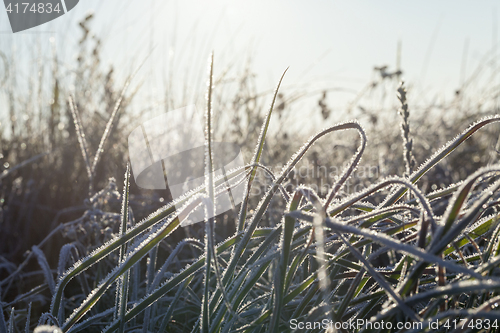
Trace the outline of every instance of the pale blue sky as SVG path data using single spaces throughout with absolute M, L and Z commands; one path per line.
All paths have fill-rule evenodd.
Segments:
M 312 87 L 344 87 L 359 91 L 373 77 L 373 66 L 386 64 L 394 69 L 398 39 L 402 41 L 402 66 L 405 80 L 423 91 L 450 96 L 460 86 L 461 76 L 467 76 L 494 47 L 494 41 L 499 39 L 498 2 L 493 0 L 475 1 L 456 0 L 436 1 L 398 1 L 388 0 L 342 1 L 320 0 L 302 1 L 268 0 L 240 1 L 218 0 L 213 1 L 191 0 L 176 1 L 144 0 L 81 0 L 79 5 L 67 15 L 50 23 L 16 35 L 10 35 L 5 11 L 0 10 L 0 47 L 29 48 L 35 38 L 39 41 L 45 54 L 50 58 L 49 38 L 53 36 L 60 51 L 60 59 L 69 62 L 77 51 L 72 47 L 80 35 L 75 23 L 91 10 L 95 13 L 94 29 L 104 40 L 105 61 L 114 64 L 117 70 L 125 76 L 155 47 L 139 77 L 144 81 L 147 98 L 152 99 L 163 90 L 164 73 L 169 72 L 178 81 L 188 80 L 193 85 L 204 87 L 206 77 L 206 60 L 210 51 L 215 50 L 217 72 L 231 61 L 241 68 L 249 54 L 253 59 L 253 71 L 257 75 L 260 91 L 273 88 L 284 68 L 290 66 L 284 86 L 302 85 Z M 355 95 L 347 94 L 332 102 L 342 106 Z M 467 42 L 465 74 L 461 72 L 464 61 L 464 46 Z
M 113 22 L 113 33 L 109 34 L 111 38 L 120 36 L 131 44 L 139 42 L 138 48 L 149 45 L 150 41 L 151 22 L 154 22 L 154 43 L 160 49 L 173 45 L 174 29 L 177 36 L 177 48 L 193 35 L 188 34 L 196 25 L 196 34 L 211 40 L 207 48 L 231 58 L 240 57 L 250 49 L 255 53 L 257 74 L 267 78 L 273 83 L 286 66 L 290 66 L 289 80 L 309 79 L 365 81 L 370 76 L 372 66 L 384 64 L 395 65 L 397 40 L 402 40 L 402 64 L 407 80 L 423 80 L 423 84 L 440 89 L 445 85 L 458 85 L 465 41 L 469 39 L 468 58 L 468 70 L 472 68 L 493 46 L 494 14 L 498 15 L 495 1 L 331 1 L 324 0 L 306 1 L 195 1 L 191 0 L 158 2 L 129 0 L 124 2 L 121 16 Z M 122 31 L 127 22 L 134 22 L 134 27 L 141 31 L 141 37 L 124 36 L 131 32 Z M 302 77 L 303 72 L 315 64 L 306 77 Z M 114 0 L 107 0 L 106 5 L 110 8 Z M 144 7 L 149 2 L 155 7 Z

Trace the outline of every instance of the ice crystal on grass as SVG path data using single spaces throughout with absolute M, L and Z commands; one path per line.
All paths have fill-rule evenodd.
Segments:
M 374 157 L 373 149 L 368 147 L 365 129 L 355 120 L 329 126 L 308 139 L 302 147 L 293 153 L 286 149 L 276 152 L 278 158 L 291 155 L 276 176 L 271 167 L 262 164 L 265 146 L 273 143 L 269 128 L 273 111 L 283 112 L 284 99 L 278 95 L 279 83 L 266 114 L 259 114 L 259 123 L 251 135 L 259 138 L 247 148 L 254 148 L 251 163 L 216 174 L 218 156 L 214 153 L 215 117 L 219 104 L 218 85 L 213 82 L 214 71 L 211 57 L 206 103 L 204 149 L 204 182 L 150 214 L 136 224 L 128 223 L 138 199 L 128 193 L 130 173 L 126 171 L 123 195 L 119 196 L 114 181 L 97 193 L 91 189 L 97 163 L 106 157 L 103 151 L 124 99 L 123 90 L 106 124 L 96 154 L 91 162 L 82 124 L 74 103 L 70 103 L 85 171 L 89 177 L 91 188 L 82 218 L 68 224 L 107 233 L 111 239 L 99 238 L 97 245 L 77 242 L 63 246 L 59 257 L 57 286 L 52 286 L 51 314 L 42 318 L 64 321 L 63 331 L 70 333 L 90 329 L 91 325 L 106 325 L 103 332 L 142 330 L 156 331 L 197 330 L 228 333 L 237 330 L 279 331 L 292 318 L 315 320 L 330 318 L 346 321 L 356 319 L 395 321 L 401 319 L 436 320 L 458 312 L 465 318 L 487 312 L 492 291 L 500 291 L 498 275 L 500 231 L 498 212 L 500 166 L 496 165 L 479 170 L 465 180 L 437 190 L 436 182 L 430 181 L 432 193 L 416 182 L 482 127 L 500 120 L 498 115 L 477 121 L 437 151 L 410 175 L 411 161 L 406 153 L 405 177 L 385 177 L 348 195 L 343 192 L 358 170 L 362 156 Z M 344 161 L 342 171 L 331 180 L 333 188 L 325 194 L 303 185 L 293 186 L 293 180 L 304 181 L 292 175 L 308 152 L 316 153 L 314 160 L 335 161 L 330 155 L 322 158 L 317 141 L 347 130 L 358 132 L 349 143 L 349 155 L 329 150 L 323 154 L 339 154 Z M 240 184 L 245 188 L 239 212 L 216 217 L 223 195 Z M 423 148 L 409 138 L 407 101 L 401 95 L 404 109 L 403 142 L 406 152 Z M 51 271 L 39 248 L 34 247 L 31 255 L 38 259 L 50 288 Z M 205 210 L 205 228 L 197 225 L 177 231 L 179 226 L 188 226 L 195 210 Z M 16 305 L 10 318 L 15 321 L 26 314 L 16 306 L 31 296 L 30 291 L 7 305 Z M 121 214 L 105 211 L 105 203 L 122 199 Z M 93 287 L 76 288 L 69 282 L 75 277 Z M 471 290 L 487 303 L 478 306 L 470 295 Z M 271 184 L 258 184 L 262 173 Z M 13 278 L 0 283 L 9 289 Z M 91 253 L 78 260 L 76 248 L 84 254 Z M 257 195 L 251 194 L 252 186 L 262 191 Z M 164 241 L 176 230 L 173 242 Z M 77 262 L 67 269 L 73 254 Z M 391 164 L 397 170 L 401 164 L 397 161 Z M 64 309 L 72 311 L 69 317 L 65 317 Z
M 53 294 L 55 289 L 55 284 L 51 269 L 50 268 L 44 253 L 35 245 L 31 248 L 37 259 L 38 263 L 42 270 L 45 277 L 45 279 L 49 287 L 50 292 Z

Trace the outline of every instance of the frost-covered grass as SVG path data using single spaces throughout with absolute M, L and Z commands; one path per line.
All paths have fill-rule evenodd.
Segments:
M 113 71 L 100 68 L 99 41 L 85 33 L 76 67 L 74 97 L 62 84 L 64 76 L 54 66 L 49 82 L 40 76 L 27 93 L 15 87 L 15 72 L 0 89 L 7 98 L 11 118 L 0 129 L 0 332 L 53 332 L 46 325 L 57 326 L 64 332 L 293 332 L 293 323 L 330 321 L 347 323 L 361 319 L 374 322 L 422 322 L 423 331 L 432 331 L 428 323 L 453 321 L 478 329 L 478 320 L 490 319 L 491 332 L 498 332 L 500 285 L 500 226 L 498 213 L 500 174 L 498 159 L 499 115 L 494 115 L 497 92 L 487 81 L 480 99 L 462 87 L 454 100 L 442 104 L 421 102 L 410 85 L 407 90 L 384 76 L 355 99 L 360 113 L 347 115 L 359 120 L 336 123 L 332 118 L 346 118 L 327 104 L 327 90 L 321 91 L 318 103 L 325 128 L 309 138 L 296 134 L 290 124 L 306 122 L 316 114 L 296 111 L 295 102 L 308 92 L 287 90 L 285 74 L 275 91 L 268 94 L 257 91 L 248 68 L 229 90 L 227 70 L 215 70 L 210 61 L 206 107 L 205 185 L 172 202 L 166 192 L 140 191 L 131 179 L 124 135 L 139 124 L 131 110 L 135 88 L 113 83 Z M 181 221 L 200 204 L 210 211 L 227 182 L 246 184 L 245 200 L 232 211 L 186 228 L 179 228 Z M 237 142 L 249 158 L 246 167 L 226 172 L 227 179 L 211 178 L 211 143 L 216 140 Z M 304 164 L 315 168 L 303 174 Z M 485 82 L 469 80 L 479 87 Z M 5 57 L 7 66 L 15 61 Z
M 87 138 L 83 135 L 76 105 L 70 102 L 78 140 L 90 186 L 86 209 L 82 217 L 57 228 L 52 235 L 65 227 L 67 233 L 78 233 L 77 228 L 88 221 L 104 221 L 120 225 L 117 233 L 101 234 L 102 238 L 88 236 L 96 249 L 82 248 L 83 243 L 75 241 L 61 247 L 57 270 L 52 269 L 39 245 L 33 246 L 26 259 L 15 268 L 5 259 L 2 264 L 9 273 L 1 282 L 2 289 L 16 288 L 20 291 L 14 300 L 1 302 L 0 332 L 30 331 L 36 324 L 57 326 L 64 332 L 92 331 L 113 332 L 286 332 L 294 329 L 290 322 L 353 321 L 361 319 L 373 322 L 422 322 L 423 331 L 429 331 L 429 322 L 465 319 L 465 326 L 477 319 L 500 320 L 497 304 L 500 300 L 500 223 L 497 209 L 500 190 L 500 164 L 493 164 L 479 169 L 464 179 L 433 191 L 423 191 L 419 181 L 478 131 L 500 121 L 499 115 L 479 119 L 434 153 L 413 171 L 408 105 L 405 98 L 401 97 L 404 153 L 399 156 L 405 175 L 384 177 L 367 187 L 346 195 L 342 190 L 370 148 L 366 131 L 357 121 L 348 121 L 328 127 L 306 141 L 277 174 L 263 165 L 262 157 L 282 77 L 261 127 L 251 163 L 226 175 L 230 180 L 246 182 L 244 201 L 227 219 L 234 224 L 235 233 L 222 241 L 217 240 L 217 224 L 214 218 L 206 219 L 204 239 L 183 237 L 174 248 L 165 246 L 187 216 L 199 205 L 205 205 L 208 212 L 214 209 L 213 203 L 226 180 L 209 177 L 213 164 L 211 151 L 213 127 L 212 97 L 214 92 L 212 59 L 210 64 L 206 119 L 206 180 L 204 185 L 135 222 L 130 202 L 130 170 L 126 171 L 123 191 L 119 195 L 113 182 L 97 193 L 92 189 L 92 183 L 105 143 L 121 104 L 121 98 L 111 115 L 92 162 Z M 342 131 L 358 133 L 357 149 L 324 196 L 305 184 L 288 189 L 290 175 L 315 143 L 328 140 L 331 135 Z M 44 282 L 31 290 L 24 290 L 15 282 L 32 256 L 42 269 Z M 258 170 L 272 176 L 273 182 L 256 198 L 251 195 L 253 187 L 258 186 Z M 44 313 L 32 313 L 32 303 L 43 302 L 49 294 L 51 307 Z M 121 213 L 106 212 L 108 202 L 114 198 L 121 202 Z M 357 332 L 371 332 L 375 330 L 360 328 Z

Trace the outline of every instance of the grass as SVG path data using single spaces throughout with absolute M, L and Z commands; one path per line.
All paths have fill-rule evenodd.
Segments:
M 125 331 L 141 327 L 144 332 L 162 329 L 169 331 L 232 332 L 289 331 L 291 319 L 306 322 L 319 322 L 324 319 L 339 323 L 358 320 L 396 322 L 405 320 L 424 323 L 422 331 L 432 322 L 452 318 L 473 320 L 488 312 L 487 318 L 498 320 L 500 316 L 494 309 L 500 287 L 496 271 L 500 256 L 497 205 L 500 165 L 481 169 L 460 183 L 453 184 L 449 190 L 425 194 L 415 185 L 421 177 L 477 131 L 489 124 L 500 121 L 500 115 L 480 120 L 439 150 L 413 173 L 403 178 L 394 177 L 382 180 L 368 188 L 347 198 L 339 197 L 338 192 L 357 167 L 366 146 L 366 132 L 355 122 L 348 122 L 327 128 L 311 138 L 287 163 L 271 187 L 261 198 L 252 215 L 248 215 L 248 201 L 255 174 L 259 164 L 278 88 L 261 131 L 252 164 L 230 173 L 229 178 L 248 173 L 246 195 L 237 219 L 238 225 L 235 235 L 215 245 L 214 218 L 208 219 L 204 246 L 195 241 L 184 240 L 184 246 L 194 246 L 200 255 L 190 259 L 178 269 L 168 268 L 174 262 L 169 256 L 161 270 L 157 270 L 159 244 L 167 239 L 196 206 L 205 204 L 209 215 L 222 179 L 211 178 L 212 108 L 211 104 L 213 59 L 210 68 L 206 123 L 206 184 L 196 192 L 165 206 L 129 229 L 129 194 L 130 172 L 126 171 L 122 202 L 120 234 L 64 270 L 71 248 L 65 247 L 61 250 L 59 274 L 55 288 L 52 273 L 43 253 L 34 245 L 33 250 L 45 274 L 44 286 L 48 286 L 52 299 L 46 323 L 59 326 L 63 332 L 75 332 L 100 327 L 104 332 Z M 352 129 L 359 131 L 362 144 L 327 197 L 322 198 L 312 189 L 301 185 L 291 193 L 279 191 L 288 175 L 316 141 L 332 133 Z M 76 304 L 65 297 L 64 291 L 74 278 L 88 279 L 87 270 L 103 271 L 102 279 L 86 282 L 94 289 L 87 293 L 83 285 Z M 273 227 L 258 228 L 274 195 L 281 194 L 287 208 L 282 210 L 280 223 Z M 134 270 L 147 255 L 146 280 L 134 281 Z M 13 308 L 7 333 L 24 317 L 19 309 Z M 446 212 L 442 215 L 435 215 L 432 204 L 446 198 Z M 376 259 L 389 254 L 396 261 L 386 266 L 375 265 Z M 77 130 L 83 156 L 88 161 L 85 137 Z M 368 203 L 372 196 L 386 197 L 377 207 Z M 140 299 L 131 296 L 130 284 L 138 284 Z M 92 311 L 99 303 L 108 303 L 106 311 Z M 413 193 L 414 200 L 403 200 L 408 189 Z M 472 244 L 475 252 L 468 256 L 463 253 Z M 79 126 L 77 112 L 73 109 L 75 124 Z
M 228 171 L 224 177 L 213 177 L 212 145 L 219 132 L 220 93 L 212 54 L 209 60 L 205 123 L 205 184 L 157 209 L 134 189 L 124 151 L 116 148 L 124 175 L 124 187 L 120 194 L 116 180 L 102 177 L 114 146 L 122 145 L 113 130 L 125 130 L 121 121 L 131 97 L 125 94 L 128 83 L 108 94 L 108 117 L 94 124 L 77 96 L 66 103 L 67 119 L 74 129 L 69 138 L 75 148 L 63 150 L 61 154 L 81 155 L 55 190 L 67 193 L 64 186 L 77 187 L 80 194 L 65 202 L 67 210 L 59 210 L 50 232 L 40 241 L 33 241 L 25 257 L 7 246 L 0 257 L 0 333 L 43 331 L 43 325 L 57 326 L 63 332 L 325 332 L 326 326 L 298 328 L 298 323 L 331 323 L 342 332 L 354 331 L 341 325 L 362 320 L 367 325 L 356 327 L 355 332 L 433 332 L 437 322 L 444 332 L 478 331 L 498 333 L 500 292 L 500 222 L 499 213 L 500 165 L 492 162 L 486 168 L 477 165 L 489 157 L 483 138 L 498 139 L 492 129 L 500 120 L 500 114 L 482 118 L 458 131 L 443 124 L 426 128 L 424 120 L 413 121 L 410 138 L 411 97 L 402 85 L 398 90 L 403 122 L 385 123 L 387 137 L 373 147 L 369 136 L 379 130 L 375 120 L 367 131 L 358 121 L 347 121 L 325 128 L 306 140 L 297 151 L 291 152 L 292 142 L 300 138 L 289 132 L 272 132 L 271 127 L 284 108 L 285 95 L 280 91 L 287 75 L 281 76 L 266 114 L 251 108 L 250 96 L 240 109 L 261 128 L 252 137 L 252 161 L 243 168 Z M 26 183 L 28 166 L 34 164 L 43 171 L 57 168 L 44 158 L 52 155 L 32 149 L 33 155 L 1 174 L 3 238 L 15 233 L 15 221 L 33 220 L 33 215 L 23 216 L 23 209 L 36 210 Z M 347 194 L 344 190 L 350 181 L 361 182 L 356 177 L 362 158 L 383 160 L 377 150 L 393 146 L 398 146 L 384 159 L 393 161 L 385 167 L 403 176 L 383 176 Z M 319 165 L 343 162 L 343 170 L 335 178 L 328 191 L 319 191 L 304 183 L 311 180 L 293 174 L 307 158 Z M 245 196 L 238 210 L 211 218 L 218 195 L 225 192 L 227 184 L 245 183 Z M 185 230 L 178 227 L 198 205 L 206 206 L 206 224 Z M 434 152 L 416 169 L 413 164 L 417 157 L 435 149 L 433 135 L 446 136 L 453 132 L 456 137 Z M 395 325 L 406 322 L 418 323 L 410 329 L 372 328 L 383 321 Z M 290 156 L 278 173 L 269 162 L 286 154 Z M 14 127 L 10 147 L 27 139 Z M 324 145 L 340 134 L 347 142 L 343 147 Z M 59 223 L 59 213 L 75 216 L 70 222 Z M 57 147 L 59 134 L 51 133 L 48 142 Z M 327 107 L 324 93 L 319 101 L 324 118 Z M 54 100 L 49 118 L 56 123 Z M 293 121 L 304 121 L 304 115 L 291 115 Z M 60 95 L 58 84 L 52 85 L 54 95 Z M 14 199 L 24 198 L 18 211 Z M 50 193 L 50 186 L 42 187 L 40 193 Z M 273 181 L 264 185 L 263 174 Z

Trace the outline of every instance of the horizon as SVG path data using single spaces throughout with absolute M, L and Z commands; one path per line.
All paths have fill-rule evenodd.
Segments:
M 314 92 L 329 88 L 346 91 L 328 95 L 328 104 L 339 110 L 344 110 L 355 97 L 375 76 L 374 67 L 387 65 L 389 72 L 397 70 L 398 62 L 406 84 L 413 89 L 414 99 L 429 101 L 434 99 L 449 100 L 480 64 L 492 54 L 498 54 L 498 9 L 493 1 L 477 3 L 449 1 L 434 3 L 432 10 L 419 3 L 399 3 L 395 1 L 369 2 L 337 2 L 317 1 L 283 6 L 284 1 L 274 1 L 269 4 L 261 0 L 249 4 L 222 0 L 206 3 L 199 1 L 187 1 L 151 2 L 149 7 L 139 2 L 111 0 L 106 1 L 86 0 L 59 19 L 17 34 L 8 33 L 5 11 L 0 11 L 0 49 L 6 53 L 15 50 L 23 55 L 15 61 L 26 62 L 25 75 L 29 76 L 37 54 L 50 54 L 52 37 L 57 51 L 58 59 L 70 64 L 78 49 L 76 41 L 82 36 L 76 24 L 90 12 L 95 14 L 90 26 L 93 32 L 103 40 L 102 53 L 106 66 L 113 66 L 121 81 L 144 61 L 136 79 L 144 83 L 137 99 L 153 108 L 161 107 L 164 90 L 168 88 L 178 95 L 186 92 L 184 87 L 191 87 L 186 105 L 201 99 L 205 84 L 206 60 L 212 50 L 215 54 L 216 76 L 229 65 L 233 66 L 233 71 L 242 69 L 251 61 L 250 71 L 256 75 L 258 91 L 272 91 L 285 68 L 289 67 L 282 90 L 307 89 Z M 492 57 L 491 68 L 497 67 L 496 57 Z M 176 82 L 166 84 L 167 76 Z M 30 49 L 35 42 L 39 51 Z M 34 53 L 26 57 L 24 49 Z M 495 76 L 491 84 L 498 84 Z M 314 94 L 315 101 L 319 99 L 319 94 Z M 310 101 L 305 107 L 313 107 Z

